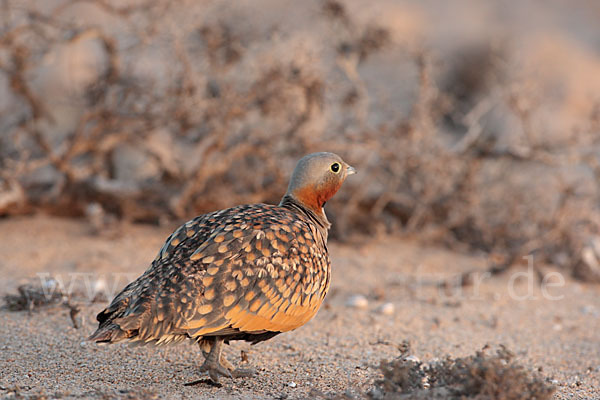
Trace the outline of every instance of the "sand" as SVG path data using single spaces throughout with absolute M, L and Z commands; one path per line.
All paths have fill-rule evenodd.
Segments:
M 581 283 L 564 276 L 564 285 L 542 287 L 532 279 L 530 284 L 522 275 L 512 286 L 516 272 L 527 273 L 527 265 L 516 266 L 510 273 L 491 278 L 482 275 L 480 284 L 447 292 L 434 285 L 439 280 L 453 277 L 466 270 L 485 271 L 487 258 L 424 245 L 406 238 L 354 239 L 345 244 L 333 243 L 329 246 L 333 265 L 331 291 L 317 316 L 305 326 L 254 346 L 236 341 L 224 349 L 231 362 L 241 363 L 242 350 L 249 359 L 240 365 L 255 367 L 259 373 L 253 378 L 222 380 L 222 387 L 202 383 L 194 386 L 183 386 L 188 382 L 204 378 L 197 370 L 201 360 L 197 347 L 188 343 L 169 347 L 132 347 L 125 345 L 98 346 L 84 340 L 95 328 L 95 316 L 107 302 L 91 302 L 86 292 L 85 279 L 92 294 L 98 280 L 104 281 L 106 289 L 119 288 L 144 271 L 174 226 L 161 227 L 122 225 L 119 235 L 93 235 L 85 221 L 36 216 L 0 220 L 0 296 L 16 292 L 20 283 L 40 281 L 40 273 L 62 279 L 66 286 L 74 279 L 73 289 L 80 295 L 71 301 L 80 307 L 81 328 L 74 328 L 67 308 L 58 306 L 29 312 L 0 311 L 0 398 L 7 398 L 141 398 L 280 398 L 331 397 L 342 394 L 363 398 L 381 376 L 379 362 L 399 356 L 398 346 L 405 340 L 411 343 L 414 357 L 426 362 L 450 356 L 467 356 L 488 344 L 493 348 L 503 344 L 516 354 L 517 361 L 556 384 L 556 399 L 600 398 L 600 287 Z M 361 294 L 368 301 L 365 308 L 350 307 L 347 300 Z M 559 283 L 557 275 L 548 278 L 550 283 Z M 551 272 L 552 268 L 545 265 L 544 272 Z

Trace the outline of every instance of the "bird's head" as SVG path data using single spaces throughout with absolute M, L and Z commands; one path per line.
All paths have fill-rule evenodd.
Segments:
M 336 154 L 327 152 L 311 153 L 299 160 L 292 174 L 286 195 L 320 215 L 326 202 L 334 196 L 348 176 L 357 173 L 355 169 L 346 163 Z

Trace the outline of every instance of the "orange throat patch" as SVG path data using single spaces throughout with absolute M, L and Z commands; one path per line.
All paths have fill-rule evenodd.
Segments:
M 323 214 L 323 207 L 327 201 L 333 197 L 341 186 L 342 182 L 333 183 L 327 182 L 326 184 L 319 186 L 304 186 L 294 191 L 293 194 L 296 199 L 319 215 Z

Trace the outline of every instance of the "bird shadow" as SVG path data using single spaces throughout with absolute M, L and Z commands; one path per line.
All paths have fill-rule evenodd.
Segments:
M 192 386 L 205 385 L 213 387 L 221 388 L 222 384 L 214 382 L 209 378 L 204 378 L 195 381 L 184 383 L 184 386 L 188 387 Z

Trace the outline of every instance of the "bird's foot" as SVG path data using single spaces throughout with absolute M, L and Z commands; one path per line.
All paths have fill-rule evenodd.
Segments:
M 205 361 L 201 367 L 200 365 L 200 372 L 208 372 L 210 379 L 215 383 L 219 384 L 219 377 L 222 376 L 229 378 L 233 378 L 250 377 L 256 375 L 256 370 L 252 368 L 236 368 L 225 358 L 222 355 L 219 362 L 209 357 Z
M 229 378 L 248 377 L 255 375 L 256 371 L 253 369 L 249 369 L 235 368 L 221 353 L 222 340 L 217 338 L 204 341 L 200 343 L 200 344 L 205 360 L 200 368 L 200 372 L 208 372 L 210 379 L 217 385 L 221 375 Z
M 220 364 L 229 370 L 233 378 L 248 377 L 254 376 L 256 374 L 256 370 L 252 368 L 237 368 L 232 365 L 222 354 L 220 360 Z
M 236 368 L 230 371 L 232 376 L 232 377 L 236 378 L 249 377 L 256 375 L 256 370 L 252 368 Z
M 209 376 L 214 383 L 219 383 L 219 377 L 224 376 L 230 378 L 234 377 L 229 369 L 224 366 L 219 362 L 212 358 L 207 358 L 204 363 L 200 367 L 200 372 L 208 372 Z

